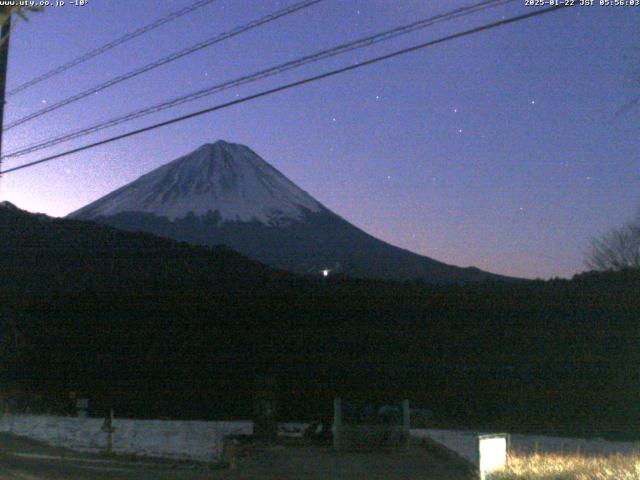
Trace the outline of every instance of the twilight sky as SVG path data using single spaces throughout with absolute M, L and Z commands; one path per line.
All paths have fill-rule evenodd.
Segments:
M 62 216 L 203 144 L 220 139 L 246 144 L 326 206 L 364 230 L 395 245 L 453 264 L 523 277 L 568 277 L 581 270 L 590 238 L 631 218 L 640 206 L 640 109 L 619 112 L 639 91 L 628 78 L 640 67 L 639 37 L 640 7 L 592 7 L 566 9 L 438 46 L 62 159 L 2 177 L 0 196 L 27 210 Z M 143 75 L 5 133 L 4 151 L 87 125 L 359 37 L 470 4 L 472 0 L 329 0 Z M 11 41 L 8 89 L 189 3 L 194 0 L 90 0 L 83 8 L 70 5 L 31 15 L 30 23 L 18 22 Z M 5 119 L 7 123 L 100 82 L 283 7 L 295 0 L 218 0 L 212 4 L 7 100 Z M 469 16 L 237 89 L 222 93 L 32 155 L 4 162 L 6 168 L 132 129 L 430 39 L 531 10 L 523 1 Z

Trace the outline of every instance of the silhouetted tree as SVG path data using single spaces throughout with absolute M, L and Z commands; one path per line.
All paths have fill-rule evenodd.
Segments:
M 13 14 L 16 14 L 23 19 L 27 20 L 26 12 L 35 12 L 42 11 L 44 7 L 34 6 L 0 6 L 0 27 L 4 26 L 4 25 Z M 0 38 L 0 45 L 7 39 L 5 38 Z
M 597 238 L 592 241 L 591 248 L 587 256 L 586 263 L 588 267 L 594 270 L 605 271 L 610 270 L 617 271 L 627 269 L 640 269 L 640 213 L 635 221 L 628 223 Z

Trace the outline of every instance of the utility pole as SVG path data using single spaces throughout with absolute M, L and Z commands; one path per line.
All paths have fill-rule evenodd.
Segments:
M 3 26 L 1 32 L 2 45 L 0 47 L 0 172 L 2 169 L 2 162 L 1 158 L 2 152 L 2 145 L 3 123 L 4 116 L 5 96 L 7 73 L 9 46 L 9 40 L 11 25 L 11 16 L 9 16 Z

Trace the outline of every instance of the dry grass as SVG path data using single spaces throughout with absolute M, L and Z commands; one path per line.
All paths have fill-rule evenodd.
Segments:
M 640 455 L 595 456 L 558 454 L 537 454 L 528 456 L 520 455 L 510 455 L 506 468 L 491 475 L 489 480 L 640 480 Z

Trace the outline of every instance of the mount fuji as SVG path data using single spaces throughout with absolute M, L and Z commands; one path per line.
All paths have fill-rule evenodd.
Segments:
M 143 231 L 197 245 L 226 245 L 249 257 L 271 266 L 298 273 L 326 273 L 333 271 L 356 277 L 401 280 L 422 280 L 429 283 L 462 283 L 487 280 L 505 280 L 509 278 L 485 272 L 473 267 L 463 268 L 449 265 L 388 244 L 362 231 L 325 207 L 246 146 L 221 141 L 211 144 L 205 144 L 193 152 L 156 169 L 69 215 L 76 219 L 93 221 L 129 231 Z

